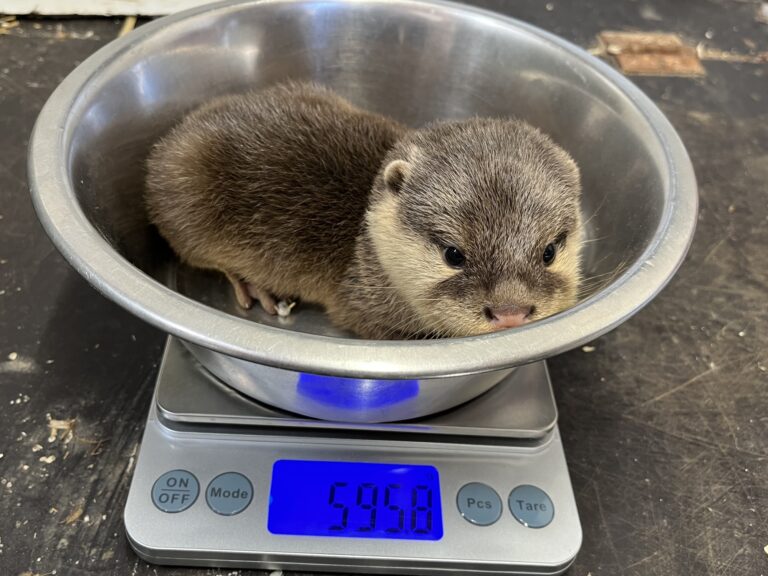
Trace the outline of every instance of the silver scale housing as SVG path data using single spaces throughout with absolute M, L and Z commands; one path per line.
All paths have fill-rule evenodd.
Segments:
M 556 421 L 557 413 L 545 364 L 541 361 L 518 369 L 486 394 L 452 411 L 415 421 L 391 424 L 335 424 L 280 412 L 247 399 L 210 376 L 178 341 L 169 338 L 125 510 L 125 527 L 132 546 L 142 558 L 154 563 L 167 564 L 370 573 L 428 574 L 560 574 L 571 564 L 581 545 L 582 533 Z M 378 462 L 431 465 L 439 470 L 444 536 L 438 541 L 387 540 L 358 538 L 273 535 L 266 529 L 272 465 L 278 459 Z M 233 516 L 219 516 L 207 506 L 203 491 L 215 476 L 231 470 L 245 475 L 254 486 L 254 501 L 242 512 Z M 174 515 L 160 511 L 151 501 L 152 484 L 164 473 L 177 468 L 192 472 L 200 483 L 200 495 L 190 508 Z M 469 482 L 481 482 L 495 488 L 505 507 L 499 520 L 490 526 L 476 526 L 461 517 L 455 499 L 460 488 Z M 527 528 L 517 521 L 506 506 L 510 490 L 525 483 L 544 489 L 555 505 L 553 522 L 541 529 Z

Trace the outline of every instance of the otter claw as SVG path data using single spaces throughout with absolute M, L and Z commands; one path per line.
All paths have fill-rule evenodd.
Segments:
M 237 303 L 242 308 L 246 310 L 251 309 L 253 302 L 253 300 L 247 288 L 246 283 L 242 281 L 230 274 L 225 275 L 233 287 Z
M 290 314 L 293 308 L 297 303 L 293 301 L 280 300 L 277 305 L 277 315 L 281 318 L 287 318 Z
M 271 315 L 276 315 L 283 319 L 288 317 L 296 303 L 295 301 L 285 300 L 277 301 L 274 296 L 267 291 L 258 287 L 251 283 L 246 282 L 227 272 L 226 277 L 232 285 L 238 305 L 245 310 L 251 309 L 254 299 L 258 300 L 264 311 Z

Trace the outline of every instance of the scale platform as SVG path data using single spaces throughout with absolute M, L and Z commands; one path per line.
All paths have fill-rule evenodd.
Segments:
M 557 413 L 544 361 L 519 368 L 505 380 L 481 396 L 447 412 L 408 422 L 373 424 L 344 424 L 315 420 L 271 408 L 239 394 L 206 372 L 176 339 L 170 338 L 164 356 L 123 518 L 130 543 L 142 559 L 157 564 L 385 574 L 560 574 L 570 566 L 581 545 L 582 533 L 556 420 Z

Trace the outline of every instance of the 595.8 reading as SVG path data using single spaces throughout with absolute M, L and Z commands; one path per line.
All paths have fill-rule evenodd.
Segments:
M 277 460 L 273 466 L 268 522 L 268 530 L 274 534 L 350 538 L 368 538 L 414 540 L 440 540 L 443 534 L 439 473 L 435 467 L 427 465 L 350 462 L 292 460 Z
M 328 488 L 328 504 L 335 512 L 332 523 L 326 529 L 337 533 L 349 531 L 361 533 L 378 532 L 382 531 L 390 535 L 409 533 L 420 535 L 431 534 L 433 529 L 433 491 L 429 486 L 420 484 L 407 488 L 398 483 L 390 483 L 380 486 L 376 483 L 366 482 L 355 484 L 342 481 L 335 481 Z

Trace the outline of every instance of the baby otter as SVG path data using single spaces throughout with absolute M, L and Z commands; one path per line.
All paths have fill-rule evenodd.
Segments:
M 387 118 L 360 109 L 321 86 L 291 83 L 245 94 L 222 97 L 195 110 L 155 146 L 150 156 L 145 200 L 150 218 L 181 259 L 193 266 L 222 271 L 233 285 L 238 303 L 247 309 L 256 298 L 267 312 L 275 314 L 277 299 L 292 298 L 322 304 L 333 323 L 367 338 L 455 337 L 480 334 L 520 325 L 556 313 L 575 303 L 580 276 L 581 215 L 579 170 L 569 155 L 541 132 L 518 119 L 474 119 L 433 123 L 413 131 Z

